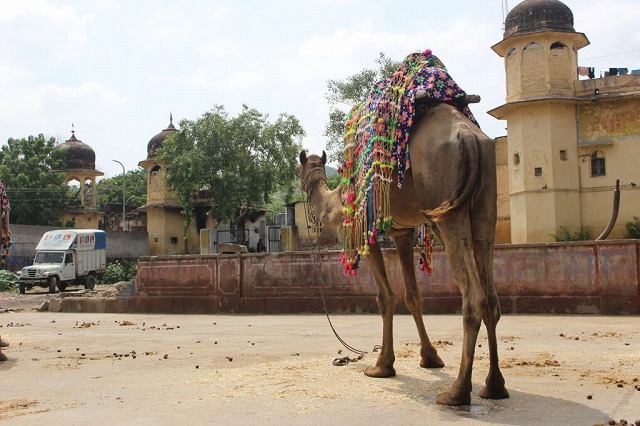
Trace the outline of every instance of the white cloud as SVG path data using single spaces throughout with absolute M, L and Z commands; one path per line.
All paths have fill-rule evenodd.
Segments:
M 32 55 L 39 55 L 46 59 L 50 59 L 58 61 L 71 59 L 79 55 L 83 52 L 87 42 L 87 31 L 95 18 L 91 15 L 80 15 L 72 5 L 56 6 L 45 0 L 23 0 L 19 1 L 13 1 L 10 7 L 0 7 L 0 36 L 3 40 L 1 51 L 4 58 L 6 53 L 15 60 L 19 60 L 28 53 Z M 14 48 L 14 44 L 21 48 Z
M 175 48 L 181 46 L 185 48 L 192 48 L 194 44 L 204 39 L 210 39 L 214 32 L 217 25 L 230 14 L 230 8 L 226 6 L 217 6 L 193 7 L 191 3 L 186 1 L 174 1 L 164 7 L 159 8 L 146 17 L 140 28 L 138 35 L 143 44 L 150 48 L 169 47 Z
M 93 82 L 87 82 L 75 87 L 64 87 L 53 84 L 21 88 L 16 92 L 7 92 L 7 98 L 12 99 L 11 103 L 4 102 L 0 103 L 0 112 L 3 116 L 3 120 L 14 123 L 26 123 L 33 121 L 35 116 L 52 123 L 59 119 L 65 122 L 74 116 L 81 116 L 124 105 L 128 102 L 128 98 L 118 93 L 114 90 L 99 83 Z

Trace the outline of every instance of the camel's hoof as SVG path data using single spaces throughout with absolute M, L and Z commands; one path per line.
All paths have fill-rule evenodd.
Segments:
M 482 388 L 479 394 L 480 397 L 486 399 L 505 399 L 510 397 L 509 393 L 504 385 L 491 387 L 487 385 Z
M 375 366 L 366 368 L 364 372 L 366 376 L 376 378 L 384 378 L 393 377 L 397 374 L 393 367 L 382 367 L 377 365 Z
M 2 353 L 0 351 L 0 362 L 5 361 L 7 361 L 7 357 Z
M 436 354 L 434 355 L 436 356 L 431 356 L 423 357 L 420 362 L 420 367 L 425 368 L 443 368 L 445 365 L 442 359 Z
M 437 403 L 442 405 L 455 406 L 470 405 L 471 401 L 470 392 L 455 392 L 450 390 L 440 394 L 436 399 Z

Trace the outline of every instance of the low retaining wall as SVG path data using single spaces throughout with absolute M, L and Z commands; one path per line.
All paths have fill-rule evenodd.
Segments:
M 108 303 L 104 309 L 115 312 L 210 313 L 273 313 L 324 312 L 322 293 L 329 312 L 342 313 L 377 312 L 373 275 L 367 261 L 363 259 L 357 278 L 342 276 L 339 251 L 225 255 L 199 255 L 144 257 L 139 259 L 134 295 Z M 640 314 L 640 242 L 633 239 L 607 242 L 585 242 L 495 246 L 494 275 L 504 313 Z M 434 271 L 431 277 L 417 270 L 418 283 L 424 297 L 424 313 L 455 313 L 460 311 L 460 294 L 443 250 L 437 248 L 434 252 Z M 397 297 L 397 312 L 407 312 L 403 300 L 404 291 L 401 271 L 395 250 L 384 250 L 389 279 Z

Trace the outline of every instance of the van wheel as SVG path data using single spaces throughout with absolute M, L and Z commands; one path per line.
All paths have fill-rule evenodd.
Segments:
M 85 282 L 85 289 L 92 290 L 94 289 L 96 283 L 95 278 L 93 275 L 88 275 Z
M 19 293 L 21 294 L 25 294 L 26 290 L 26 285 L 24 283 L 20 283 L 19 286 Z
M 49 293 L 55 293 L 58 285 L 59 281 L 57 276 L 52 276 L 48 278 Z

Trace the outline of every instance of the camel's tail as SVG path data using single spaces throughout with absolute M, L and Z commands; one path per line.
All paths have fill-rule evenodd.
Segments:
M 440 222 L 449 215 L 457 211 L 473 204 L 482 187 L 482 177 L 480 172 L 481 156 L 481 151 L 477 137 L 472 131 L 464 130 L 459 133 L 459 138 L 460 162 L 458 166 L 458 177 L 455 190 L 453 196 L 436 208 L 424 212 L 433 222 Z

